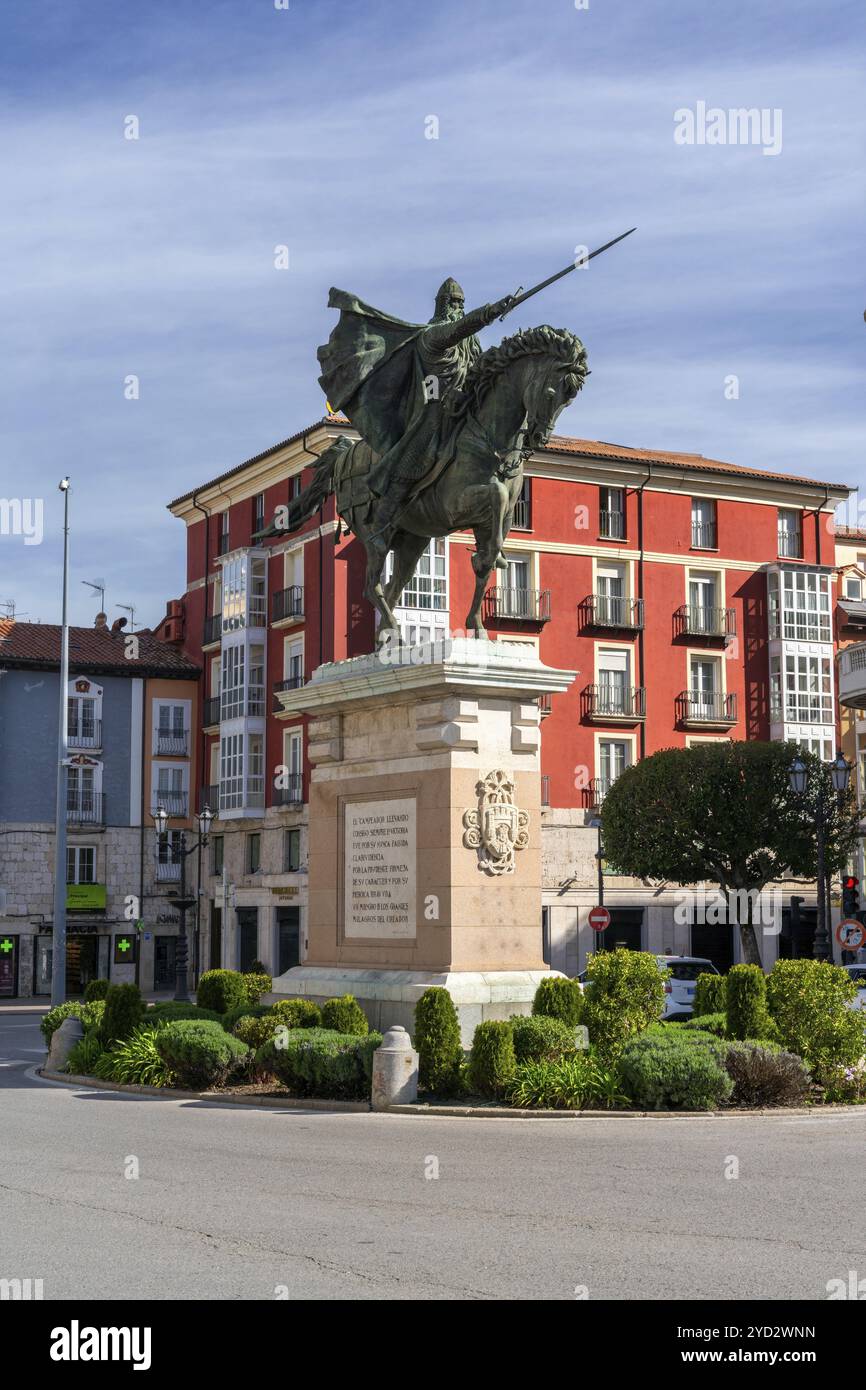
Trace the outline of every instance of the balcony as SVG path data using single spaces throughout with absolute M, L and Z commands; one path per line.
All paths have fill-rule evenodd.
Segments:
M 717 526 L 715 522 L 705 523 L 693 521 L 691 528 L 691 549 L 711 550 L 717 549 Z
M 579 613 L 583 624 L 587 626 L 625 631 L 638 631 L 644 627 L 644 599 L 635 599 L 619 596 L 593 594 L 588 596 L 579 606 Z
M 158 729 L 157 734 L 157 756 L 188 756 L 189 750 L 189 734 L 187 730 L 173 731 Z
M 181 875 L 181 865 L 180 860 L 169 859 L 165 861 L 158 860 L 156 866 L 156 878 L 158 882 L 179 882 Z
M 296 673 L 287 677 L 280 681 L 274 683 L 273 688 L 273 697 L 272 710 L 275 714 L 281 712 L 283 707 L 278 697 L 279 693 L 293 690 L 301 688 L 304 684 L 304 678 L 303 673 Z
M 800 533 L 779 529 L 778 534 L 778 556 L 782 558 L 801 559 L 803 551 L 802 544 L 802 538 Z
M 211 615 L 205 617 L 202 643 L 204 647 L 221 642 L 222 624 L 222 612 Z
M 737 702 L 735 693 L 725 694 L 709 691 L 683 691 L 677 698 L 677 718 L 680 723 L 688 727 L 708 727 L 729 728 L 737 723 Z
M 287 786 L 274 788 L 272 804 L 277 807 L 295 807 L 303 805 L 303 779 L 301 773 L 293 773 L 286 776 Z
M 186 791 L 168 790 L 157 787 L 153 792 L 153 798 L 152 813 L 157 811 L 161 807 L 172 817 L 185 818 L 188 814 L 188 795 Z
M 586 717 L 595 722 L 614 723 L 631 725 L 641 722 L 645 719 L 645 689 L 605 684 L 589 686 L 584 693 L 584 712 Z
M 220 695 L 205 698 L 203 705 L 203 727 L 207 729 L 213 727 L 218 726 L 220 722 Z
M 289 621 L 297 621 L 301 619 L 304 611 L 303 600 L 304 591 L 302 586 L 292 586 L 273 593 L 272 601 L 272 614 L 271 619 L 273 623 Z
M 498 586 L 487 591 L 484 597 L 484 621 L 495 624 L 501 621 L 543 624 L 550 620 L 550 592 Z
M 728 642 L 736 636 L 736 616 L 734 608 L 722 608 L 703 605 L 684 604 L 675 612 L 675 624 L 677 636 L 695 637 Z
M 250 716 L 262 716 L 265 711 L 265 687 L 256 683 L 245 688 L 235 687 L 223 691 L 220 697 L 220 722 Z
M 601 808 L 603 802 L 613 783 L 613 779 L 608 777 L 592 778 L 584 792 L 587 809 L 597 810 Z
M 866 643 L 848 645 L 839 652 L 838 664 L 839 703 L 846 707 L 857 709 L 866 709 Z
M 68 729 L 67 740 L 69 748 L 86 749 L 102 749 L 102 721 L 94 721 L 93 723 L 76 730 Z
M 103 793 L 80 789 L 73 786 L 67 786 L 67 823 L 76 825 L 105 826 L 105 797 Z
M 619 540 L 625 539 L 625 514 L 620 511 L 613 511 L 601 510 L 599 516 L 599 536 L 604 539 Z

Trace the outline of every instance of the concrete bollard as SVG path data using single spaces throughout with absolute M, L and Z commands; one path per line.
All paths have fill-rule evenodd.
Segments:
M 47 1066 L 48 1070 L 57 1071 L 62 1071 L 75 1044 L 84 1037 L 84 1029 L 80 1019 L 73 1016 L 66 1017 L 59 1027 L 54 1031 L 51 1042 Z
M 395 1104 L 408 1104 L 417 1100 L 418 1084 L 418 1054 L 413 1050 L 410 1036 L 402 1026 L 392 1026 L 385 1034 L 382 1043 L 373 1056 L 372 1079 L 372 1109 L 377 1110 L 386 1109 Z

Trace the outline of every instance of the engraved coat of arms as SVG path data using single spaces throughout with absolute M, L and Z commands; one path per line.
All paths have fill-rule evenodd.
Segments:
M 513 873 L 515 869 L 515 851 L 526 847 L 529 841 L 529 812 L 518 809 L 514 801 L 514 781 L 505 771 L 497 770 L 488 774 L 477 786 L 480 807 L 463 812 L 464 845 L 479 850 L 479 867 L 491 874 Z

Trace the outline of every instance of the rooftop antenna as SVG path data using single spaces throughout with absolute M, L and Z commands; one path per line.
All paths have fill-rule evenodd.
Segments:
M 18 617 L 27 616 L 27 613 L 22 614 L 18 614 L 16 610 L 16 600 L 12 598 L 0 601 L 0 609 L 5 609 L 5 616 L 14 621 Z
M 130 632 L 135 632 L 135 606 L 133 605 L 116 604 L 115 606 L 130 614 Z
M 98 579 L 95 581 L 81 581 L 86 585 L 91 588 L 94 592 L 99 594 L 100 598 L 100 612 L 104 612 L 105 604 L 104 598 L 105 592 L 105 579 Z

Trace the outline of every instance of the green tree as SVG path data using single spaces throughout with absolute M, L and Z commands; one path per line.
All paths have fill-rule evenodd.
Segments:
M 601 815 L 606 860 L 623 874 L 690 885 L 709 880 L 717 883 L 729 902 L 735 893 L 743 955 L 746 963 L 762 964 L 754 921 L 754 898 L 769 884 L 787 876 L 814 880 L 816 871 L 816 808 L 819 789 L 823 788 L 827 812 L 826 868 L 836 873 L 844 869 L 856 841 L 857 821 L 851 792 L 839 804 L 827 770 L 816 756 L 800 751 L 793 743 L 723 742 L 657 752 L 622 772 L 605 798 Z M 790 790 L 790 765 L 798 751 L 807 763 L 809 791 L 802 797 Z

